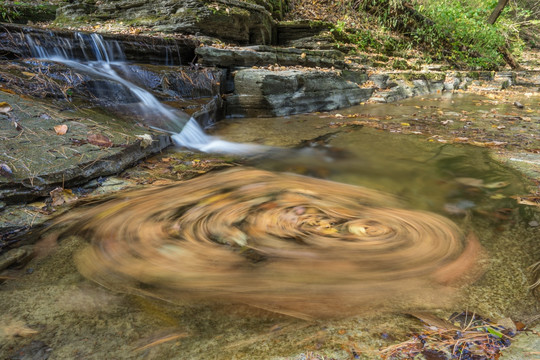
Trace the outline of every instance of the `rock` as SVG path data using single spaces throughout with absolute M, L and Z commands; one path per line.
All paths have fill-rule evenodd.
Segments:
M 530 87 L 537 88 L 540 84 L 540 70 L 535 70 L 537 71 L 526 71 L 514 72 L 515 76 L 515 84 L 517 85 Z M 535 90 L 540 92 L 540 89 Z
M 221 84 L 224 78 L 225 70 L 198 67 L 143 65 L 127 65 L 123 67 L 112 64 L 123 76 L 143 88 L 149 89 L 164 100 L 174 101 L 175 108 L 184 109 L 187 113 L 179 112 L 178 125 L 162 114 L 145 113 L 139 106 L 144 101 L 134 95 L 133 85 L 126 85 L 112 80 L 113 76 L 94 74 L 56 62 L 23 59 L 19 61 L 0 60 L 0 85 L 4 91 L 0 92 L 0 102 L 10 103 L 10 109 L 4 120 L 0 119 L 0 163 L 11 170 L 0 172 L 0 201 L 8 205 L 48 196 L 51 191 L 58 187 L 69 190 L 97 177 L 118 173 L 141 159 L 157 152 L 172 144 L 169 135 L 148 127 L 178 131 L 191 114 L 197 119 L 208 124 L 221 116 Z M 13 42 L 8 42 L 7 29 L 0 36 L 0 44 L 8 48 L 15 49 L 19 41 L 25 40 L 24 33 L 13 36 Z M 50 37 L 49 41 L 72 44 L 77 37 L 64 32 L 63 37 Z M 74 51 L 84 52 L 84 46 L 79 43 Z M 68 131 L 60 134 L 56 129 L 60 126 Z M 105 45 L 120 46 L 124 45 L 113 41 Z M 55 98 L 58 102 L 52 102 L 49 98 Z M 130 37 L 128 44 L 133 42 Z
M 533 359 L 537 357 L 532 355 L 537 353 L 540 346 L 540 338 L 537 334 L 540 329 L 540 325 L 537 325 L 531 328 L 532 332 L 524 332 L 515 337 L 512 341 L 512 345 L 506 349 L 502 350 L 502 358 L 510 360 L 514 360 Z
M 371 100 L 379 102 L 393 102 L 414 96 L 425 95 L 432 93 L 441 92 L 445 89 L 445 77 L 444 73 L 416 73 L 392 73 L 371 75 L 368 79 L 374 82 L 377 87 L 383 90 L 378 92 Z
M 500 89 L 505 89 L 516 84 L 516 76 L 514 72 L 499 72 L 494 75 L 493 81 L 498 84 Z
M 279 23 L 277 26 L 277 38 L 276 43 L 281 46 L 309 49 L 334 49 L 335 44 L 335 40 L 330 32 L 333 24 L 317 22 L 294 22 L 292 23 Z
M 388 86 L 388 81 L 390 77 L 388 74 L 380 73 L 382 74 L 374 74 L 370 76 L 369 75 L 369 80 L 373 82 L 375 85 L 377 89 L 386 89 L 390 86 Z
M 12 249 L 0 255 L 0 271 L 1 271 L 13 265 L 17 265 L 21 266 L 30 260 L 33 255 L 34 251 L 34 247 L 30 245 L 25 245 L 27 246 L 23 246 L 16 248 Z
M 53 349 L 41 341 L 32 341 L 31 343 L 18 350 L 11 355 L 9 359 L 12 360 L 47 360 L 49 357 Z
M 327 111 L 355 105 L 366 100 L 371 96 L 373 89 L 367 88 L 361 88 L 354 82 L 346 80 L 337 72 L 287 70 L 274 72 L 267 70 L 247 69 L 238 72 L 234 78 L 235 88 L 234 94 L 226 98 L 226 116 L 268 117 L 320 111 Z
M 127 0 L 111 0 L 89 3 L 85 0 L 75 0 L 70 4 L 59 8 L 57 22 L 64 24 L 64 25 L 83 22 L 103 20 L 129 21 L 132 25 L 149 27 L 157 31 L 173 33 L 199 34 L 218 37 L 223 40 L 235 42 L 241 44 L 271 44 L 274 37 L 274 21 L 270 13 L 264 6 L 237 0 L 217 0 L 210 2 L 202 0 L 160 0 L 155 2 Z
M 74 59 L 85 59 L 87 54 L 92 54 L 92 45 L 87 34 L 62 30 L 54 31 L 12 24 L 1 24 L 0 29 L 0 59 L 19 59 L 34 56 L 27 42 L 28 37 L 32 38 L 43 46 L 52 49 L 63 50 Z M 118 34 L 102 34 L 104 41 L 121 43 L 125 60 L 131 62 L 170 65 L 186 65 L 192 62 L 195 55 L 194 50 L 201 44 L 197 39 L 179 37 L 167 38 Z
M 294 66 L 299 65 L 307 67 L 326 67 L 345 68 L 344 56 L 341 52 L 334 50 L 310 50 L 291 48 L 284 48 L 268 46 L 253 46 L 245 48 L 223 49 L 208 46 L 196 48 L 196 53 L 199 57 L 198 62 L 204 66 L 227 67 L 243 67 L 264 66 L 277 64 L 280 66 Z

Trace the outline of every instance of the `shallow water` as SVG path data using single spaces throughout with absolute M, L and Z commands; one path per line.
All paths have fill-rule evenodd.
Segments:
M 428 211 L 450 218 L 466 233 L 475 233 L 486 253 L 477 269 L 479 279 L 471 285 L 452 285 L 458 290 L 453 303 L 442 305 L 426 297 L 423 305 L 444 316 L 456 311 L 475 311 L 494 319 L 508 317 L 519 320 L 538 313 L 538 304 L 527 288 L 530 278 L 526 268 L 538 259 L 538 228 L 530 225 L 539 220 L 539 213 L 532 208 L 517 204 L 510 196 L 526 193 L 528 183 L 520 174 L 492 160 L 487 149 L 461 144 L 441 144 L 420 136 L 395 134 L 360 126 L 328 127 L 329 123 L 337 120 L 315 114 L 273 119 L 237 119 L 222 123 L 214 132 L 227 140 L 293 148 L 300 146 L 300 150 L 274 149 L 246 160 L 247 165 L 276 172 L 288 172 L 376 189 L 396 196 L 399 208 Z M 197 303 L 175 304 L 150 297 L 131 295 L 104 288 L 81 277 L 72 257 L 87 245 L 82 238 L 67 238 L 48 256 L 34 259 L 16 278 L 0 285 L 4 315 L 0 323 L 4 326 L 22 324 L 40 332 L 30 338 L 3 338 L 0 352 L 4 358 L 34 340 L 40 340 L 52 348 L 51 359 L 79 358 L 226 359 L 245 359 L 296 358 L 302 353 L 312 352 L 346 360 L 356 353 L 365 358 L 378 358 L 377 349 L 405 339 L 409 331 L 420 326 L 419 322 L 402 314 L 408 308 L 402 304 L 400 312 L 378 312 L 376 306 L 361 314 L 337 320 L 304 320 L 242 305 Z M 387 105 L 370 105 L 373 111 L 384 112 L 389 109 Z M 159 339 L 173 339 L 145 349 L 150 344 Z M 155 289 L 150 286 L 142 288 L 151 295 Z M 153 200 L 159 203 L 159 193 L 155 193 Z M 168 300 L 167 294 L 158 294 Z

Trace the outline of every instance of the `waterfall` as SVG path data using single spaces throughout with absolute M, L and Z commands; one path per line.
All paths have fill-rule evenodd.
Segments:
M 131 95 L 137 100 L 135 111 L 149 127 L 170 133 L 176 146 L 207 152 L 237 154 L 247 154 L 264 151 L 265 147 L 256 145 L 232 143 L 206 134 L 196 120 L 185 113 L 162 104 L 153 94 L 121 76 L 122 71 L 118 71 L 126 68 L 125 55 L 119 42 L 104 40 L 100 34 L 92 34 L 76 33 L 75 37 L 71 39 L 61 38 L 55 46 L 48 46 L 43 44 L 50 44 L 50 39 L 34 38 L 27 34 L 26 40 L 32 54 L 36 58 L 58 62 L 96 78 L 109 80 L 121 85 Z M 75 53 L 82 55 L 83 59 L 76 59 Z M 50 36 L 55 36 L 51 32 Z

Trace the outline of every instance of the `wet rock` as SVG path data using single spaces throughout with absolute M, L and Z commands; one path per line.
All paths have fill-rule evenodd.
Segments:
M 268 117 L 337 109 L 354 105 L 366 100 L 371 96 L 373 89 L 369 88 L 360 88 L 357 83 L 346 80 L 337 72 L 287 70 L 289 71 L 275 71 L 251 69 L 238 71 L 234 79 L 235 93 L 226 99 L 226 112 L 228 116 Z
M 513 360 L 532 359 L 531 355 L 536 353 L 540 347 L 540 337 L 534 333 L 540 331 L 540 326 L 536 325 L 530 330 L 534 330 L 531 332 L 527 332 L 519 334 L 512 342 L 512 345 L 506 349 L 504 349 L 502 353 L 504 359 Z
M 82 0 L 76 0 L 58 9 L 58 21 L 64 24 L 87 22 L 89 18 L 93 20 L 123 20 L 128 21 L 134 25 L 146 26 L 162 32 L 173 33 L 199 34 L 218 37 L 224 40 L 236 42 L 242 44 L 270 44 L 273 38 L 274 24 L 271 14 L 264 6 L 236 0 L 217 0 L 210 3 L 202 0 L 162 0 L 154 2 L 126 0 L 110 0 L 92 3 Z
M 29 261 L 32 256 L 34 252 L 33 246 L 27 245 L 12 249 L 0 255 L 0 271 L 1 271 L 13 265 L 22 265 Z
M 47 345 L 41 341 L 32 341 L 30 344 L 13 353 L 9 358 L 11 360 L 47 360 L 52 352 L 52 348 Z
M 12 24 L 1 24 L 0 29 L 0 59 L 14 59 L 25 58 L 33 56 L 31 49 L 27 43 L 29 37 L 44 47 L 61 51 L 65 51 L 68 56 L 75 59 L 85 59 L 88 54 L 92 54 L 92 45 L 88 34 L 64 30 L 54 31 Z M 130 62 L 175 65 L 187 65 L 194 59 L 194 50 L 201 44 L 198 40 L 190 38 L 163 38 L 118 34 L 102 34 L 104 41 L 121 43 L 123 52 L 126 60 Z
M 333 67 L 342 69 L 347 67 L 344 61 L 344 57 L 341 52 L 334 50 L 310 50 L 291 48 L 283 48 L 267 46 L 253 46 L 247 48 L 227 49 L 223 49 L 212 47 L 199 47 L 196 51 L 199 63 L 206 66 L 229 67 L 243 67 L 264 66 L 278 64 L 281 66 L 292 66 L 299 65 L 307 67 Z
M 94 177 L 117 173 L 133 163 L 170 145 L 169 136 L 140 126 L 135 121 L 120 120 L 110 113 L 95 109 L 77 109 L 73 108 L 69 111 L 62 111 L 66 103 L 57 105 L 3 92 L 0 95 L 0 100 L 12 104 L 15 108 L 10 114 L 11 119 L 16 119 L 23 129 L 24 135 L 12 125 L 10 121 L 0 120 L 0 131 L 3 137 L 0 143 L 0 162 L 8 165 L 12 171 L 11 177 L 0 174 L 0 201 L 10 204 L 49 195 L 50 191 L 57 187 L 68 188 L 86 181 Z M 89 139 L 92 134 L 105 136 L 110 142 L 110 146 L 104 148 L 93 144 Z M 149 134 L 154 140 L 149 147 L 141 147 L 141 141 L 136 135 Z M 67 128 L 67 133 L 59 136 L 53 127 L 64 124 Z

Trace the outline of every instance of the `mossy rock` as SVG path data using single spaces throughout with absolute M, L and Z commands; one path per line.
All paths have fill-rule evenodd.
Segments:
M 0 4 L 0 10 L 2 10 L 2 20 L 22 24 L 26 24 L 29 22 L 38 22 L 53 21 L 56 17 L 56 11 L 59 5 L 45 4 L 47 3 L 37 4 L 17 3 L 9 4 Z
M 157 31 L 168 33 L 175 33 L 196 34 L 210 36 L 229 42 L 235 42 L 239 44 L 271 44 L 275 39 L 275 23 L 268 9 L 273 9 L 270 2 L 263 0 L 242 1 L 238 0 L 159 0 L 155 2 L 136 0 L 106 0 L 99 2 L 95 2 L 83 0 L 74 0 L 73 2 L 58 9 L 57 23 L 64 25 L 78 24 L 85 22 L 99 20 L 114 20 L 129 25 L 142 25 Z

